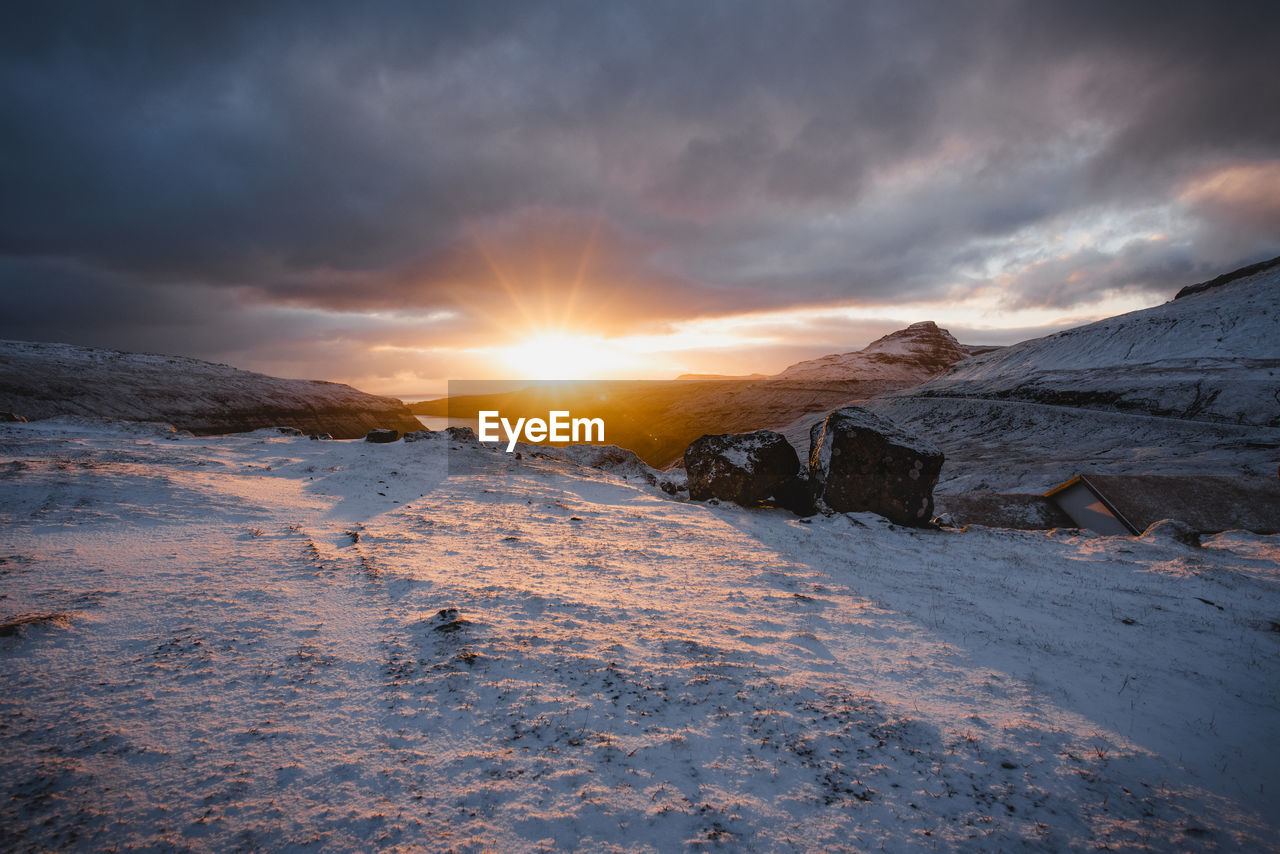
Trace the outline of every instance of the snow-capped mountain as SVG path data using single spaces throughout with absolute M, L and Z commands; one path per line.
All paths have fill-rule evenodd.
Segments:
M 823 381 L 830 380 L 894 380 L 915 384 L 939 375 L 977 351 L 985 351 L 989 348 L 973 348 L 962 345 L 947 331 L 932 321 L 922 321 L 879 338 L 863 349 L 848 353 L 828 355 L 794 364 L 775 375 L 774 379 Z
M 338 438 L 356 438 L 377 427 L 412 431 L 422 426 L 399 400 L 367 394 L 344 384 L 321 381 L 283 379 L 185 357 L 132 353 L 64 344 L 0 341 L 0 411 L 13 412 L 32 420 L 61 416 L 82 416 L 133 421 L 161 421 L 198 434 L 241 432 L 269 426 L 291 426 L 307 432 L 326 432 Z

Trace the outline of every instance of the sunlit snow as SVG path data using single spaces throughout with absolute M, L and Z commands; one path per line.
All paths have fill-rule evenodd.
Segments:
M 1267 849 L 1279 835 L 1280 745 L 1273 734 L 1280 701 L 1280 538 L 1227 532 L 1194 549 L 1171 540 L 1050 532 L 900 530 L 869 514 L 813 518 L 682 501 L 637 477 L 432 438 L 389 446 L 280 437 L 174 438 L 146 427 L 36 422 L 0 427 L 0 782 L 0 836 L 6 848 L 609 850 L 728 850 L 1181 848 Z

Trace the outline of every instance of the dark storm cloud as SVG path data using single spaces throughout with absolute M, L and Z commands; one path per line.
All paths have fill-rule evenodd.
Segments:
M 1112 253 L 1090 248 L 1033 263 L 1019 272 L 1010 303 L 1013 308 L 1044 306 L 1066 309 L 1108 290 L 1127 290 L 1138 289 L 1170 293 L 1176 291 L 1180 285 L 1192 282 L 1197 272 L 1197 264 L 1184 250 L 1177 247 L 1171 250 L 1159 242 L 1141 240 L 1130 242 Z
M 1183 198 L 1186 186 L 1217 167 L 1280 159 L 1280 79 L 1264 35 L 1280 30 L 1280 10 L 1257 3 L 992 3 L 300 3 L 10 4 L 0 27 L 0 283 L 8 291 L 3 336 L 165 344 L 165 333 L 204 323 L 206 336 L 243 336 L 253 311 L 273 306 L 338 310 L 459 308 L 467 318 L 566 305 L 601 326 L 797 304 L 928 298 L 964 283 L 1016 232 L 1177 204 L 1186 224 L 1170 241 L 1023 259 L 1015 303 L 1067 305 L 1115 288 L 1166 289 L 1192 274 L 1280 250 L 1269 224 L 1276 209 L 1229 192 Z M 174 332 L 168 349 L 195 348 L 186 332 Z

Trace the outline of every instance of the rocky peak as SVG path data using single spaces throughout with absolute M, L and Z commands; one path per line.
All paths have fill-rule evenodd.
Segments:
M 881 353 L 925 357 L 933 361 L 945 361 L 952 364 L 968 356 L 968 352 L 947 330 L 940 328 L 934 321 L 922 321 L 910 325 L 904 329 L 893 332 L 878 339 L 859 352 L 866 354 Z
M 921 321 L 881 337 L 859 351 L 826 356 L 792 365 L 776 376 L 787 379 L 872 379 L 893 377 L 905 380 L 922 381 L 943 372 L 972 354 L 947 331 L 932 321 Z
M 1280 256 L 1246 266 L 1222 275 L 1208 281 L 1186 286 L 1179 290 L 1175 296 L 1175 300 L 1180 299 L 1231 283 L 1280 266 Z

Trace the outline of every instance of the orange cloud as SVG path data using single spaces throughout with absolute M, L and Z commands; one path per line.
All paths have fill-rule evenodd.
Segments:
M 1189 182 L 1179 197 L 1182 202 L 1209 215 L 1223 218 L 1235 226 L 1255 228 L 1264 233 L 1280 233 L 1280 159 L 1259 163 L 1237 164 L 1207 172 Z

